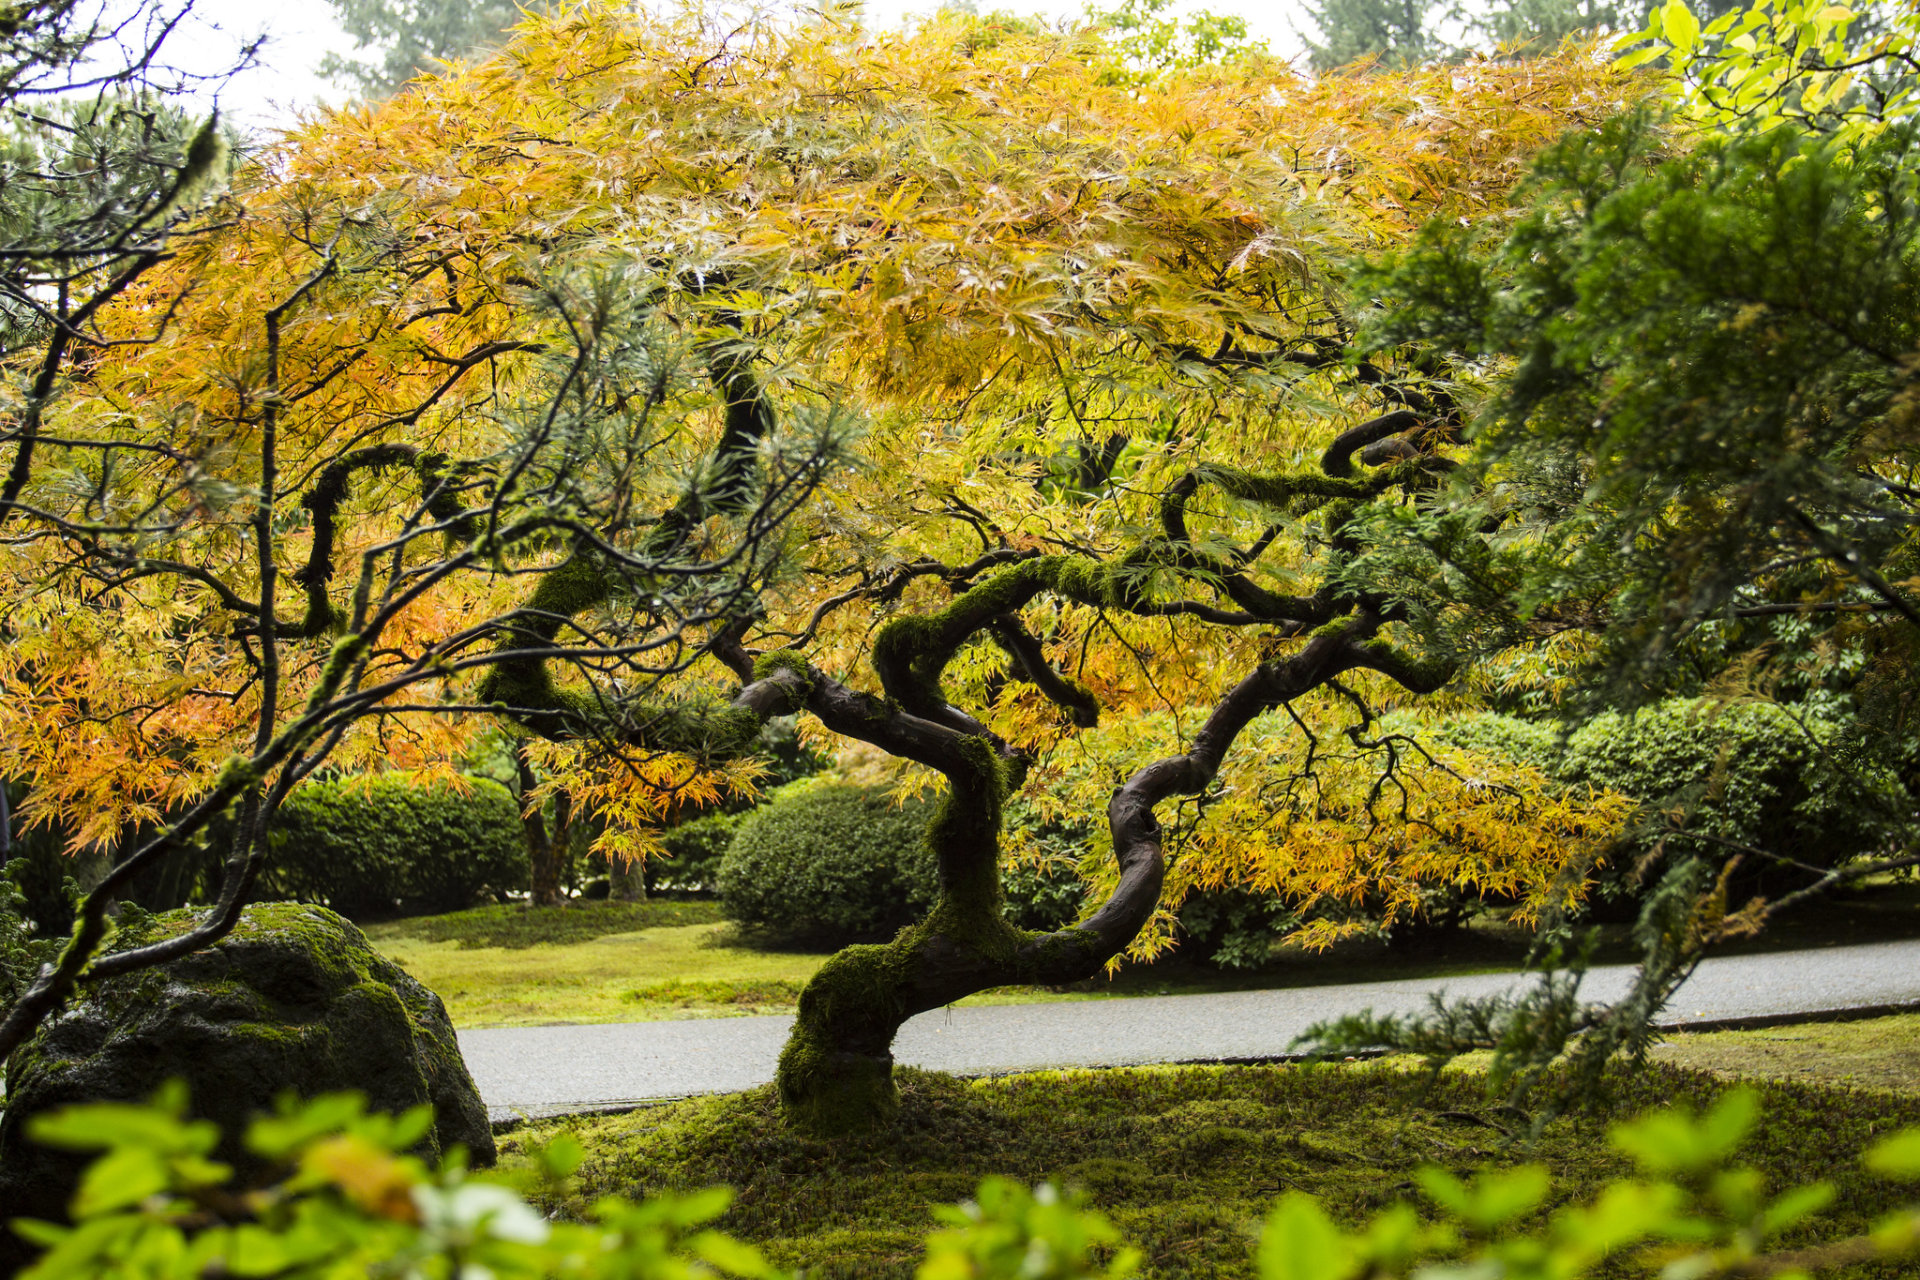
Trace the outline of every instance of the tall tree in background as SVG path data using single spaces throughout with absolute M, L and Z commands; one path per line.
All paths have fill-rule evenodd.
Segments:
M 1304 36 L 1314 70 L 1325 72 L 1366 60 L 1381 68 L 1399 68 L 1505 50 L 1534 56 L 1552 50 L 1569 37 L 1625 33 L 1639 27 L 1658 6 L 1649 0 L 1478 0 L 1326 0 L 1308 10 L 1319 37 Z M 1683 9 L 1701 21 L 1710 21 L 1736 7 L 1739 0 L 1695 0 Z
M 166 68 L 164 43 L 190 12 L 190 5 L 119 12 L 80 0 L 32 0 L 11 12 L 0 32 L 0 110 L 7 132 L 0 144 L 0 366 L 7 374 L 0 402 L 0 443 L 14 446 L 0 488 L 0 529 L 5 527 L 41 459 L 37 451 L 46 415 L 68 388 L 74 363 L 102 345 L 101 313 L 180 248 L 190 217 L 227 176 L 226 146 L 215 118 L 193 119 L 177 103 L 182 92 L 218 77 L 186 76 Z M 251 47 L 238 54 L 241 66 L 254 55 Z
M 520 19 L 520 7 L 511 0 L 328 0 L 342 28 L 356 39 L 356 49 L 374 51 L 377 61 L 328 53 L 321 63 L 320 73 L 372 100 L 386 97 L 416 77 L 436 71 L 443 62 L 474 58 L 504 43 L 506 30 Z
M 1320 39 L 1306 38 L 1311 67 L 1322 73 L 1370 58 L 1385 69 L 1414 67 L 1445 54 L 1449 49 L 1437 29 L 1446 12 L 1431 0 L 1326 0 L 1307 11 L 1317 30 Z

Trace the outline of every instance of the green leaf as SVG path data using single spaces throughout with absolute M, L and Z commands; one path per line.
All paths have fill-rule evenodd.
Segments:
M 1836 1193 L 1832 1183 L 1818 1182 L 1787 1191 L 1773 1201 L 1762 1214 L 1759 1227 L 1764 1236 L 1774 1234 L 1823 1210 L 1833 1201 Z
M 1556 1216 L 1553 1235 L 1565 1247 L 1573 1247 L 1593 1258 L 1603 1257 L 1623 1247 L 1663 1233 L 1673 1222 L 1685 1202 L 1684 1192 L 1671 1184 L 1649 1184 L 1637 1182 L 1617 1182 L 1608 1185 L 1590 1206 L 1568 1210 Z
M 146 1147 L 125 1147 L 110 1152 L 96 1160 L 85 1170 L 72 1202 L 72 1213 L 77 1220 L 96 1217 L 137 1203 L 168 1188 L 170 1179 L 167 1164 L 163 1156 Z
M 1652 1173 L 1696 1172 L 1719 1164 L 1736 1147 L 1750 1129 L 1758 1113 L 1758 1095 L 1749 1088 L 1737 1088 L 1725 1093 L 1705 1116 L 1696 1118 L 1681 1108 L 1654 1113 L 1635 1122 L 1616 1126 L 1612 1135 L 1613 1145 Z
M 1678 50 L 1691 51 L 1699 42 L 1700 29 L 1698 21 L 1688 6 L 1681 0 L 1668 0 L 1662 11 L 1661 24 L 1666 37 Z
M 67 1107 L 29 1119 L 27 1129 L 30 1138 L 43 1145 L 79 1150 L 137 1146 L 159 1151 L 207 1154 L 219 1141 L 218 1128 L 206 1122 L 189 1122 L 154 1107 L 139 1104 L 95 1103 Z
M 231 1229 L 213 1256 L 226 1272 L 239 1276 L 270 1276 L 286 1270 L 299 1259 L 282 1235 L 255 1224 L 242 1224 Z
M 357 1093 L 346 1092 L 324 1095 L 305 1101 L 290 1092 L 276 1099 L 276 1116 L 255 1118 L 247 1131 L 245 1142 L 248 1150 L 275 1160 L 287 1159 L 318 1138 L 332 1135 L 348 1129 L 365 1116 L 365 1099 Z
M 1525 1213 L 1541 1202 L 1550 1188 L 1550 1175 L 1543 1165 L 1526 1165 L 1507 1170 L 1486 1170 L 1467 1182 L 1436 1166 L 1425 1166 L 1416 1171 L 1415 1177 L 1424 1192 L 1442 1209 L 1476 1228 L 1490 1228 Z
M 1269 1213 L 1255 1259 L 1261 1280 L 1343 1280 L 1353 1272 L 1358 1261 L 1352 1246 L 1315 1199 L 1297 1191 L 1283 1196 Z
M 1496 1226 L 1529 1212 L 1545 1198 L 1552 1183 L 1545 1165 L 1532 1164 L 1499 1171 L 1490 1170 L 1476 1177 L 1472 1185 L 1473 1203 L 1470 1221 L 1483 1228 Z
M 1864 1163 L 1867 1169 L 1884 1177 L 1905 1180 L 1920 1179 L 1920 1128 L 1910 1128 L 1901 1131 L 1875 1144 L 1864 1156 Z
M 542 1169 L 550 1178 L 561 1179 L 568 1177 L 576 1170 L 585 1158 L 585 1151 L 577 1137 L 569 1132 L 562 1132 L 536 1149 L 535 1156 Z
M 1440 1208 L 1453 1216 L 1463 1218 L 1467 1215 L 1470 1199 L 1466 1184 L 1446 1170 L 1437 1166 L 1427 1165 L 1417 1169 L 1414 1178 L 1426 1195 Z
M 698 1234 L 688 1242 L 690 1250 L 701 1259 L 725 1274 L 755 1280 L 759 1278 L 777 1276 L 782 1274 L 766 1260 L 756 1248 L 716 1231 L 707 1231 Z

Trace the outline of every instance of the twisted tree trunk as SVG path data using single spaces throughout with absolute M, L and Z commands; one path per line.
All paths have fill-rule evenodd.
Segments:
M 1424 416 L 1402 409 L 1341 432 L 1315 469 L 1269 476 L 1218 466 L 1197 469 L 1162 495 L 1160 534 L 1112 560 L 1006 548 L 944 574 L 957 593 L 947 607 L 932 614 L 894 616 L 875 636 L 870 660 L 884 699 L 842 685 L 790 650 L 752 657 L 742 645 L 752 614 L 717 628 L 706 649 L 733 669 L 743 686 L 731 703 L 701 710 L 630 705 L 555 687 L 546 652 L 570 616 L 610 597 L 615 578 L 588 547 L 541 578 L 482 694 L 526 728 L 545 737 L 594 736 L 722 760 L 750 749 L 767 717 L 806 709 L 832 731 L 942 772 L 949 786 L 927 835 L 938 868 L 939 894 L 930 915 L 886 944 L 849 947 L 829 959 L 807 985 L 775 1078 L 785 1113 L 799 1128 L 829 1137 L 885 1125 L 897 1110 L 890 1045 L 906 1019 L 983 990 L 1015 984 L 1062 984 L 1092 977 L 1134 939 L 1158 906 L 1165 861 L 1154 807 L 1168 798 L 1201 793 L 1211 784 L 1235 738 L 1253 719 L 1359 667 L 1378 671 L 1414 692 L 1431 692 L 1452 676 L 1449 664 L 1403 654 L 1379 636 L 1396 604 L 1330 582 L 1306 597 L 1278 595 L 1246 575 L 1244 561 L 1215 553 L 1188 537 L 1186 507 L 1203 484 L 1276 511 L 1322 510 L 1333 546 L 1352 550 L 1344 526 L 1353 507 L 1395 490 L 1410 494 L 1431 488 L 1447 463 L 1433 456 Z M 1260 663 L 1221 698 L 1186 752 L 1138 769 L 1111 797 L 1107 814 L 1121 877 L 1109 900 L 1080 924 L 1050 933 L 1024 933 L 1005 920 L 998 871 L 1003 806 L 1025 776 L 1028 759 L 946 698 L 941 679 L 955 655 L 977 636 L 995 637 L 1026 679 L 1085 728 L 1098 721 L 1093 693 L 1048 666 L 1042 647 L 1022 630 L 1019 611 L 1041 594 L 1092 608 L 1268 629 L 1275 639 L 1305 641 L 1291 655 Z M 753 464 L 744 444 L 762 436 L 772 415 L 743 368 L 718 361 L 713 374 L 729 395 L 729 434 L 717 452 L 727 484 L 690 496 L 654 532 L 670 540 L 709 510 L 730 511 Z M 1142 566 L 1158 566 L 1224 596 L 1233 609 L 1203 598 L 1153 599 L 1142 587 Z M 1370 472 L 1354 475 L 1355 453 Z
M 1379 621 L 1363 614 L 1347 626 L 1316 637 L 1291 658 L 1262 664 L 1221 699 L 1186 753 L 1141 767 L 1111 796 L 1107 816 L 1121 876 L 1113 894 L 1089 919 L 1050 934 L 1017 930 L 1005 921 L 998 873 L 1003 804 L 1024 775 L 1026 761 L 957 709 L 895 694 L 894 705 L 915 700 L 938 721 L 895 710 L 811 672 L 808 707 L 831 728 L 941 769 L 950 787 L 927 832 L 938 867 L 940 894 L 930 916 L 886 944 L 848 947 L 831 958 L 802 991 L 797 1021 L 780 1058 L 776 1081 L 786 1115 L 803 1130 L 829 1137 L 884 1126 L 897 1111 L 890 1044 L 906 1019 L 981 991 L 1007 985 L 1058 985 L 1092 977 L 1135 938 L 1157 907 L 1164 871 L 1161 831 L 1153 809 L 1164 799 L 1201 792 L 1212 782 L 1236 736 L 1256 717 L 1358 666 L 1380 666 L 1381 651 L 1368 644 Z M 1400 674 L 1417 687 L 1444 681 L 1442 672 L 1417 673 L 1402 666 Z

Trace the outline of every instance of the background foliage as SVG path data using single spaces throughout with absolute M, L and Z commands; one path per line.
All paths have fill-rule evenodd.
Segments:
M 452 911 L 470 905 L 480 896 L 525 889 L 528 875 L 527 854 L 519 829 L 519 805 L 506 787 L 488 778 L 426 784 L 402 774 L 382 774 L 311 783 L 287 798 L 273 832 L 273 860 L 261 886 L 261 895 L 324 903 L 354 918 L 377 917 L 401 911 Z

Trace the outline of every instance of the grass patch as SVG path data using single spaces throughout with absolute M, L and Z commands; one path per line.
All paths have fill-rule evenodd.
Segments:
M 693 981 L 671 980 L 654 984 L 631 991 L 628 998 L 639 1005 L 678 1009 L 739 1007 L 748 1012 L 761 1013 L 791 1010 L 796 1007 L 802 984 L 782 979 L 769 979 L 760 981 Z
M 1659 1060 L 1718 1074 L 1882 1090 L 1920 1095 L 1920 1014 L 1905 1014 L 1865 1020 L 1801 1024 L 1749 1030 L 1696 1033 L 1672 1033 L 1653 1051 Z
M 770 1089 L 692 1100 L 621 1116 L 565 1122 L 589 1152 L 563 1210 L 576 1213 L 605 1192 L 637 1195 L 726 1183 L 738 1190 L 722 1228 L 758 1243 L 783 1267 L 806 1267 L 811 1277 L 909 1276 L 920 1257 L 933 1206 L 966 1198 L 987 1173 L 1078 1186 L 1147 1254 L 1147 1275 L 1158 1276 L 1250 1276 L 1250 1246 L 1266 1211 L 1281 1192 L 1296 1189 L 1316 1195 L 1349 1227 L 1413 1191 L 1412 1172 L 1426 1162 L 1459 1172 L 1538 1159 L 1554 1170 L 1555 1192 L 1547 1209 L 1593 1195 L 1603 1182 L 1631 1170 L 1605 1143 L 1608 1123 L 1674 1101 L 1704 1107 L 1726 1085 L 1709 1074 L 1659 1064 L 1622 1084 L 1605 1109 L 1555 1122 L 1532 1151 L 1523 1152 L 1502 1137 L 1475 1074 L 1450 1072 L 1419 1102 L 1417 1077 L 1391 1063 L 1335 1066 L 1193 1067 L 1039 1073 L 972 1082 L 903 1069 L 901 1122 L 886 1135 L 831 1145 L 800 1138 L 785 1129 Z M 1859 1232 L 1912 1191 L 1861 1176 L 1856 1157 L 1874 1135 L 1920 1122 L 1920 1101 L 1855 1090 L 1768 1083 L 1761 1128 L 1740 1153 L 1777 1187 L 1831 1178 L 1839 1192 L 1835 1205 L 1802 1240 Z M 555 1129 L 552 1125 L 520 1130 L 502 1140 L 506 1161 Z M 1908 1273 L 1906 1263 L 1857 1269 L 1848 1275 L 1890 1277 Z
M 797 996 L 780 997 L 783 983 L 797 992 L 824 960 L 824 953 L 775 947 L 722 921 L 717 902 L 664 900 L 639 903 L 577 902 L 551 909 L 509 905 L 367 925 L 374 945 L 446 999 L 456 1027 L 602 1022 L 790 1011 Z M 1531 938 L 1515 927 L 1484 917 L 1469 928 L 1428 940 L 1414 950 L 1391 950 L 1375 940 L 1350 939 L 1318 955 L 1281 948 L 1262 970 L 1225 972 L 1176 956 L 1061 988 L 1004 988 L 968 997 L 960 1004 L 1009 1004 L 1281 988 L 1402 979 L 1433 979 L 1516 969 L 1525 958 Z M 1808 946 L 1920 936 L 1920 887 L 1902 884 L 1848 902 L 1819 904 L 1738 950 L 1754 950 L 1765 944 Z M 1610 961 L 1634 958 L 1616 940 L 1601 958 Z M 659 990 L 670 983 L 691 984 L 686 994 Z
M 535 908 L 525 904 L 494 905 L 441 915 L 413 917 L 366 926 L 365 933 L 378 944 L 382 939 L 403 938 L 436 943 L 452 943 L 464 949 L 522 949 L 545 945 L 558 946 L 589 942 L 605 936 L 658 928 L 720 923 L 722 916 L 717 902 L 694 900 L 652 900 L 640 902 L 574 901 L 560 907 Z
M 693 924 L 606 935 L 569 945 L 522 948 L 467 947 L 453 941 L 432 941 L 397 931 L 414 922 L 401 922 L 370 934 L 377 948 L 442 997 L 457 1028 L 646 1020 L 652 1018 L 779 1012 L 777 1006 L 721 1001 L 710 1004 L 672 1000 L 649 1004 L 635 994 L 670 983 L 697 991 L 704 985 L 798 989 L 827 958 L 821 954 L 756 951 L 733 945 L 726 926 Z

